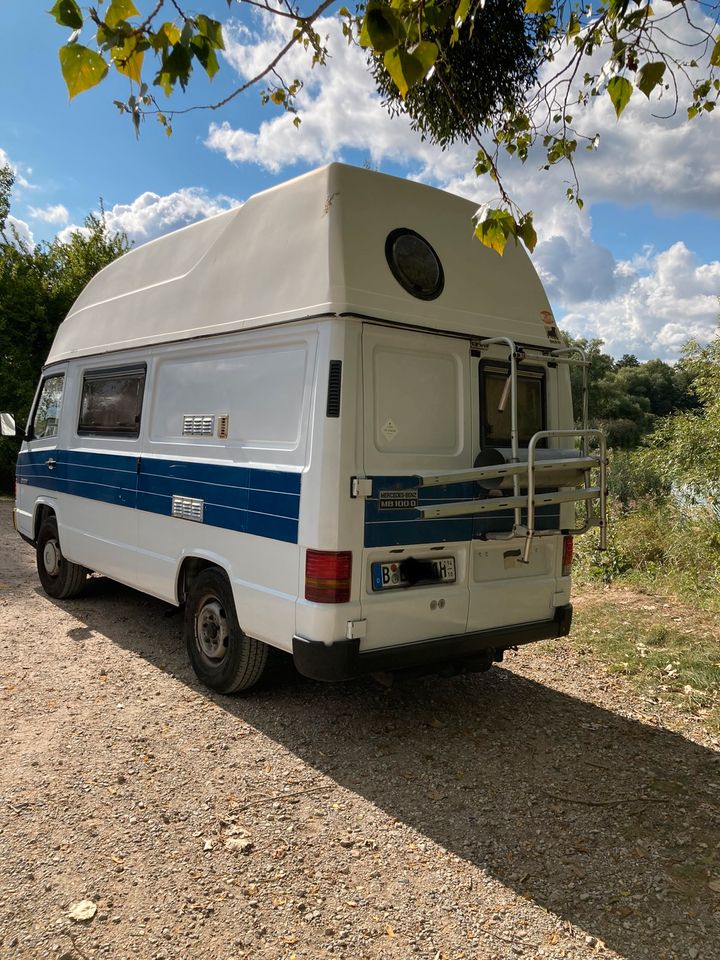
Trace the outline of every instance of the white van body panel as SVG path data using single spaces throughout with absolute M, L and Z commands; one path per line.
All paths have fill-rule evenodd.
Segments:
M 574 504 L 560 505 L 542 516 L 549 535 L 533 541 L 526 565 L 517 561 L 522 542 L 514 534 L 510 512 L 425 518 L 418 508 L 463 503 L 485 496 L 472 481 L 423 487 L 423 478 L 472 471 L 478 452 L 491 445 L 482 383 L 491 374 L 502 381 L 507 346 L 477 344 L 488 337 L 510 337 L 534 351 L 533 395 L 543 400 L 535 428 L 572 429 L 569 371 L 551 359 L 558 337 L 543 288 L 523 249 L 509 245 L 502 259 L 473 239 L 471 203 L 426 187 L 336 163 L 252 198 L 243 206 L 140 247 L 104 269 L 86 288 L 57 332 L 35 405 L 48 377 L 64 377 L 57 435 L 26 440 L 18 462 L 16 524 L 26 540 L 36 540 L 38 508 L 55 512 L 65 558 L 177 605 L 184 600 L 185 573 L 210 563 L 228 574 L 241 628 L 250 636 L 297 655 L 299 642 L 331 649 L 352 641 L 359 656 L 404 650 L 418 644 L 541 623 L 547 636 L 569 598 L 569 577 L 561 575 L 562 529 L 573 527 Z M 445 270 L 440 292 L 427 300 L 410 295 L 390 269 L 385 240 L 400 227 L 427 238 Z M 305 579 L 308 551 L 351 556 L 349 593 L 338 603 L 313 600 Z M 378 564 L 447 561 L 455 575 L 445 582 L 422 580 L 394 590 L 378 585 Z M 140 391 L 133 422 L 116 431 L 127 383 Z M 98 402 L 110 418 L 102 429 L 87 426 L 86 406 Z M 501 632 L 494 651 L 513 645 L 512 635 Z

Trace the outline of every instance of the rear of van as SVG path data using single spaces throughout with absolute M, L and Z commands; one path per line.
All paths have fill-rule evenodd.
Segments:
M 333 421 L 323 415 L 324 368 L 321 364 L 311 463 L 304 480 L 300 519 L 301 573 L 293 651 L 300 672 L 322 679 L 338 679 L 360 673 L 407 668 L 485 669 L 511 646 L 569 633 L 571 620 L 570 567 L 573 534 L 604 525 L 603 509 L 592 511 L 604 495 L 603 455 L 590 456 L 591 431 L 574 427 L 569 371 L 571 361 L 588 368 L 581 353 L 564 347 L 538 276 L 523 248 L 509 243 L 503 258 L 482 246 L 472 234 L 474 204 L 417 184 L 386 178 L 372 181 L 364 171 L 332 167 L 328 179 L 329 267 L 337 328 L 329 356 L 342 364 L 339 408 Z M 584 522 L 575 523 L 576 503 L 588 505 Z
M 506 495 L 497 479 L 481 483 L 472 478 L 479 452 L 506 448 L 510 441 L 509 407 L 497 409 L 509 376 L 508 349 L 500 343 L 484 347 L 468 338 L 395 327 L 387 324 L 349 319 L 347 341 L 359 351 L 356 395 L 344 398 L 345 425 L 338 424 L 339 447 L 331 456 L 334 464 L 355 460 L 353 474 L 324 469 L 337 477 L 337 507 L 331 497 L 323 498 L 328 511 L 338 510 L 332 542 L 322 541 L 329 549 L 307 551 L 305 597 L 299 599 L 293 652 L 300 671 L 319 679 L 341 679 L 362 673 L 418 667 L 451 671 L 485 669 L 510 646 L 567 634 L 571 624 L 570 587 L 571 536 L 561 531 L 574 528 L 574 503 L 551 504 L 537 508 L 537 534 L 524 563 L 525 538 L 514 533 L 514 510 L 492 510 L 492 501 Z M 529 439 L 540 430 L 573 430 L 568 368 L 541 351 L 520 366 L 517 375 L 520 455 L 526 459 Z M 491 508 L 483 513 L 452 512 L 457 504 Z M 344 458 L 340 438 L 344 433 L 348 449 Z M 441 474 L 449 481 L 441 484 L 431 482 Z M 434 509 L 451 515 L 433 517 Z

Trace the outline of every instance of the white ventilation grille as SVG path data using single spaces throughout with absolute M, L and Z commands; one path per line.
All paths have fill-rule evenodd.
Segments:
M 219 415 L 217 419 L 217 436 L 221 439 L 228 439 L 229 423 L 229 415 L 225 414 L 226 415 Z
M 185 415 L 183 418 L 183 436 L 213 436 L 215 428 L 215 420 L 214 416 L 195 415 Z
M 178 518 L 199 522 L 203 522 L 204 500 L 175 495 L 172 498 L 172 516 Z

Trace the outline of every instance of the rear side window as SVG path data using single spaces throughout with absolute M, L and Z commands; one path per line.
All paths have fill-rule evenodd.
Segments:
M 481 442 L 483 447 L 511 446 L 511 402 L 509 378 L 510 371 L 508 366 L 481 365 L 480 374 L 481 417 L 482 433 Z M 533 434 L 546 428 L 544 375 L 541 371 L 533 372 L 518 372 L 517 385 L 518 429 L 520 446 L 527 446 Z M 544 440 L 538 445 L 545 446 Z
M 133 438 L 139 435 L 146 370 L 145 364 L 139 366 L 87 371 L 83 378 L 78 434 L 85 435 L 118 436 Z
M 32 439 L 49 439 L 57 436 L 64 384 L 64 374 L 59 374 L 47 378 L 43 381 L 29 434 Z

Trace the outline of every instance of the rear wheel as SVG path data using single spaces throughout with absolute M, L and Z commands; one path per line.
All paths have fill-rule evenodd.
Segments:
M 247 636 L 239 626 L 230 585 L 224 573 L 217 568 L 209 568 L 202 571 L 194 580 L 187 596 L 185 612 L 185 636 L 189 657 L 196 674 L 201 681 L 212 689 L 227 694 L 249 689 L 260 679 L 267 661 L 268 647 L 260 641 Z
M 50 596 L 57 599 L 69 599 L 82 593 L 86 582 L 87 570 L 83 567 L 69 561 L 63 556 L 60 545 L 56 518 L 50 516 L 42 524 L 36 541 L 36 556 L 39 579 L 45 592 Z

